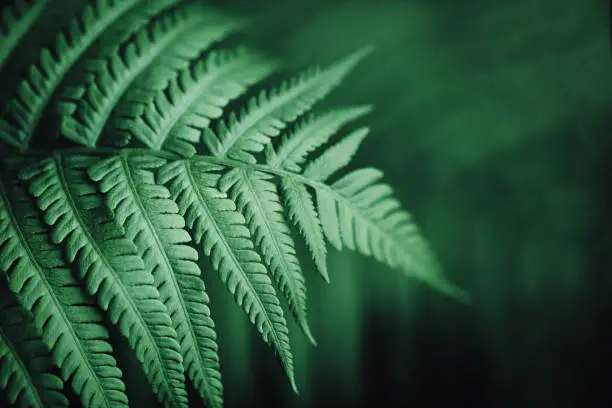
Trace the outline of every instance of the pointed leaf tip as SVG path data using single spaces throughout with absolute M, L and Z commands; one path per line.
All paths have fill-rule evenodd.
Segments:
M 314 337 L 310 328 L 308 324 L 305 320 L 299 321 L 299 325 L 302 331 L 312 345 L 316 347 L 318 344 Z
M 296 395 L 299 395 L 300 393 L 296 383 L 294 375 L 291 375 L 289 378 L 290 384 L 293 391 Z
M 360 48 L 359 49 L 343 59 L 339 64 L 345 65 L 346 63 L 347 69 L 351 69 L 369 55 L 374 52 L 375 48 L 371 45 L 367 45 Z

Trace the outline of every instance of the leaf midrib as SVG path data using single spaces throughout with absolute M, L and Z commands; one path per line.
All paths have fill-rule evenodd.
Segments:
M 269 221 L 269 217 L 262 204 L 261 197 L 256 188 L 253 184 L 253 180 L 247 172 L 244 168 L 239 170 L 245 183 L 251 192 L 256 206 L 261 214 L 263 214 L 263 223 L 267 232 L 262 238 L 262 243 L 270 238 L 276 257 L 280 259 L 282 264 L 282 268 L 287 271 L 288 277 L 286 281 L 291 288 L 291 292 L 298 298 L 296 303 L 289 300 L 290 305 L 290 309 L 295 309 L 296 313 L 300 318 L 300 320 L 304 319 L 302 305 L 299 298 L 300 297 L 298 289 L 294 283 L 292 274 L 297 273 L 294 269 L 289 268 L 289 265 L 286 260 L 283 253 L 280 248 L 279 242 L 276 238 L 276 234 L 270 225 Z M 280 280 L 281 275 L 279 271 L 278 275 Z
M 176 293 L 176 297 L 180 305 L 180 310 L 184 310 L 185 321 L 189 328 L 189 332 L 193 339 L 193 348 L 192 352 L 198 357 L 196 358 L 201 364 L 198 366 L 198 371 L 202 371 L 199 367 L 204 367 L 204 362 L 197 346 L 199 344 L 198 337 L 195 333 L 191 319 L 180 288 L 174 276 L 174 272 L 164 246 L 159 237 L 157 229 L 154 226 L 149 217 L 137 188 L 128 160 L 129 152 L 123 151 L 120 155 L 121 166 L 123 167 L 129 187 L 133 194 L 135 204 L 137 205 L 141 213 L 141 217 L 146 223 L 154 238 L 158 251 L 167 267 L 168 280 L 171 281 Z
M 268 166 L 260 164 L 248 164 L 229 159 L 219 158 L 208 156 L 197 156 L 189 160 L 199 160 L 210 163 L 222 165 L 235 168 L 241 168 L 258 170 L 267 173 L 290 178 L 309 186 L 316 190 L 323 190 L 327 193 L 332 195 L 334 199 L 346 205 L 351 208 L 355 207 L 351 201 L 326 184 L 313 180 L 307 178 L 299 174 L 278 168 L 272 168 Z M 395 246 L 399 246 L 395 238 L 387 231 L 375 223 L 358 208 L 356 212 L 366 221 L 366 223 L 376 230 Z
M 21 148 L 26 147 L 41 119 L 45 109 L 54 94 L 48 90 L 55 90 L 63 79 L 68 71 L 105 29 L 130 9 L 138 4 L 142 0 L 134 0 L 131 4 L 129 0 L 120 0 L 113 6 L 111 11 L 102 18 L 96 20 L 96 22 L 84 36 L 79 36 L 75 44 L 62 52 L 61 55 L 54 68 L 50 73 L 45 73 L 48 81 L 43 82 L 45 89 L 34 104 L 33 119 L 27 123 L 25 129 L 19 126 L 18 132 L 25 138 L 21 141 Z M 56 39 L 63 34 L 69 44 L 72 37 L 65 35 L 66 29 L 59 31 L 55 38 Z M 35 67 L 42 75 L 41 62 L 37 61 L 29 67 Z M 55 49 L 56 43 L 55 41 L 52 46 L 42 49 L 40 56 L 46 50 Z M 82 11 L 75 19 L 80 21 L 83 15 Z M 27 79 L 22 80 L 30 83 L 30 74 Z M 67 59 L 66 54 L 75 56 Z
M 171 116 L 165 121 L 163 126 L 157 133 L 158 141 L 153 148 L 160 150 L 168 139 L 173 133 L 174 128 L 184 114 L 192 107 L 193 103 L 203 96 L 204 91 L 212 84 L 221 77 L 233 71 L 238 63 L 245 57 L 242 55 L 222 65 L 218 65 L 198 79 L 195 86 L 187 91 L 181 93 L 182 98 L 178 103 L 172 104 L 169 112 Z M 192 75 L 189 69 L 186 69 L 178 76 L 170 80 L 179 83 L 181 80 L 180 75 Z
M 115 91 L 110 93 L 110 97 L 102 99 L 106 102 L 92 106 L 98 114 L 96 129 L 87 124 L 90 134 L 89 138 L 85 141 L 89 147 L 94 147 L 105 128 L 109 125 L 108 120 L 120 101 L 123 97 L 128 89 L 134 82 L 151 64 L 151 62 L 163 54 L 167 47 L 178 37 L 193 28 L 206 19 L 196 15 L 191 22 L 187 17 L 187 24 L 181 25 L 186 21 L 181 21 L 176 25 L 180 28 L 176 30 L 176 26 L 167 28 L 165 32 L 162 32 L 162 39 L 156 42 L 151 42 L 151 47 L 141 57 L 136 59 L 136 63 L 123 70 L 126 74 L 122 80 L 112 81 L 112 86 L 116 87 Z M 136 32 L 130 40 L 125 43 L 117 45 L 113 51 L 106 56 L 107 60 L 116 57 L 119 51 L 123 48 L 133 44 L 138 44 L 140 37 L 137 35 L 143 30 L 147 32 L 147 40 L 150 31 L 157 25 L 162 25 L 162 19 L 151 22 Z M 93 81 L 85 85 L 85 88 L 89 89 L 94 86 L 100 88 L 98 84 L 100 73 L 97 72 Z M 163 18 L 169 18 L 174 13 L 178 15 L 183 10 L 169 9 Z M 84 100 L 80 102 L 76 112 L 83 109 L 83 106 L 88 105 L 88 101 Z M 185 4 L 181 5 L 186 9 L 188 8 Z M 70 116 L 74 119 L 74 114 Z
M 44 404 L 39 393 L 39 389 L 36 385 L 34 381 L 17 352 L 15 347 L 8 337 L 0 327 L 0 337 L 7 346 L 9 353 L 13 359 L 20 368 L 22 374 L 26 379 L 30 386 L 30 387 L 26 389 L 26 393 L 33 395 L 37 403 L 37 407 L 44 408 Z
M 317 236 L 317 243 L 313 242 L 312 248 L 313 256 L 316 258 L 321 257 L 320 262 L 324 262 L 325 255 L 325 244 L 321 230 L 321 224 L 316 222 L 318 219 L 315 212 L 315 221 L 310 216 L 302 217 L 307 219 L 307 224 L 310 231 L 308 235 Z M 296 196 L 295 205 L 299 206 L 302 214 L 309 214 L 309 210 L 305 205 L 303 200 L 299 199 L 300 191 L 298 191 L 299 186 L 303 186 L 306 194 L 308 194 L 310 201 L 312 198 L 306 189 L 306 187 L 301 184 L 297 183 L 295 179 L 285 176 L 280 176 L 289 184 L 290 188 L 294 189 Z M 311 247 L 309 239 L 306 239 L 308 247 Z M 315 245 L 323 243 L 323 248 L 319 245 Z M 315 258 L 315 262 L 317 263 L 320 261 Z M 290 197 L 287 201 L 291 201 Z
M 39 272 L 39 278 L 47 289 L 48 295 L 56 306 L 57 310 L 61 316 L 63 321 L 68 323 L 67 327 L 72 339 L 80 339 L 74 329 L 71 321 L 67 316 L 59 300 L 55 295 L 55 292 L 48 281 L 45 269 L 38 261 L 32 252 L 30 246 L 25 244 L 27 241 L 20 226 L 19 225 L 10 205 L 7 201 L 7 191 L 3 181 L 0 179 L 0 194 L 3 198 L 4 203 L 4 207 L 9 215 L 13 229 L 18 237 L 22 250 L 27 253 L 28 262 L 34 266 Z M 107 402 L 107 407 L 112 407 L 111 401 L 107 397 L 104 386 L 97 379 L 99 378 L 86 353 L 80 341 L 74 341 L 74 342 L 89 369 L 88 372 L 93 373 L 90 378 L 94 378 L 96 383 L 98 383 L 102 395 Z M 55 353 L 50 353 L 55 357 Z
M 186 172 L 192 187 L 203 208 L 207 215 L 213 222 L 215 231 L 227 249 L 230 256 L 234 264 L 238 266 L 244 281 L 245 281 L 249 288 L 253 298 L 255 299 L 266 319 L 267 324 L 269 327 L 269 331 L 272 335 L 274 339 L 274 343 L 279 352 L 282 350 L 280 341 L 273 323 L 268 313 L 267 309 L 262 302 L 258 293 L 253 286 L 246 272 L 236 257 L 232 248 L 227 241 L 219 226 L 207 205 L 197 186 L 198 186 L 193 176 L 191 168 L 191 163 L 188 161 L 183 161 Z
M 44 7 L 45 3 L 41 1 L 30 5 L 20 16 L 17 16 L 18 20 L 16 24 L 11 27 L 5 35 L 0 34 L 0 38 L 2 45 L 0 49 L 0 69 L 3 67 L 10 55 L 15 49 L 24 35 L 40 14 Z M 18 11 L 14 5 L 11 8 L 13 13 L 17 14 Z
M 119 276 L 109 263 L 98 243 L 91 234 L 84 221 L 70 191 L 66 178 L 63 165 L 63 158 L 61 154 L 54 154 L 56 172 L 60 181 L 64 195 L 80 228 L 82 233 L 86 236 L 88 242 L 95 250 L 99 258 L 106 268 L 115 279 L 115 284 L 124 295 L 124 297 L 131 306 L 132 311 L 145 329 L 149 341 L 152 345 L 160 365 L 164 380 L 167 386 L 167 395 L 175 402 L 175 397 L 173 392 L 170 380 L 165 369 L 164 359 L 162 357 L 157 343 L 150 330 L 149 326 L 143 318 L 135 304 L 131 296 L 127 294 L 123 282 L 118 276 Z M 173 406 L 181 406 L 176 402 Z
M 282 109 L 289 104 L 289 101 L 297 98 L 307 90 L 319 83 L 320 79 L 315 77 L 311 77 L 286 91 L 278 94 L 273 94 L 274 90 L 269 92 L 262 105 L 256 96 L 257 104 L 255 109 L 247 113 L 247 115 L 240 118 L 232 130 L 232 126 L 223 137 L 220 150 L 215 153 L 215 156 L 219 158 L 225 158 L 234 148 L 240 139 L 251 132 L 256 126 L 278 110 Z M 239 128 L 243 128 L 241 132 Z

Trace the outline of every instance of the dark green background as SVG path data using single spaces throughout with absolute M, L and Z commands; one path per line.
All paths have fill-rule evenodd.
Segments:
M 471 292 L 474 303 L 467 307 L 442 298 L 434 292 L 360 256 L 332 251 L 330 257 L 331 286 L 320 282 L 309 264 L 307 268 L 311 322 L 320 346 L 312 348 L 294 331 L 300 397 L 292 395 L 276 362 L 228 298 L 216 284 L 213 301 L 225 306 L 216 308 L 228 406 L 355 407 L 597 407 L 612 406 L 609 376 L 612 360 L 611 312 L 612 296 L 612 235 L 609 228 L 612 110 L 612 66 L 610 56 L 610 16 L 608 2 L 588 0 L 514 1 L 382 1 L 229 1 L 238 12 L 258 16 L 247 35 L 255 46 L 286 61 L 291 69 L 330 62 L 368 43 L 377 49 L 321 107 L 373 103 L 376 111 L 361 121 L 373 130 L 355 160 L 381 168 L 406 207 L 414 214 L 452 280 Z

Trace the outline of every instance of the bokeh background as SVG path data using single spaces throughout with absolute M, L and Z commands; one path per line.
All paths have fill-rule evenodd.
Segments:
M 291 72 L 309 65 L 329 63 L 368 43 L 377 48 L 319 108 L 372 102 L 376 109 L 359 123 L 372 128 L 355 161 L 381 168 L 432 244 L 450 279 L 473 294 L 470 306 L 460 305 L 357 254 L 330 252 L 331 285 L 322 284 L 310 263 L 306 265 L 311 325 L 320 345 L 311 348 L 295 329 L 293 336 L 300 396 L 293 396 L 271 351 L 265 347 L 215 279 L 209 279 L 216 310 L 228 407 L 579 407 L 612 407 L 612 264 L 611 197 L 612 143 L 612 70 L 609 2 L 600 0 L 362 0 L 246 0 L 217 2 L 254 18 L 246 37 L 252 45 L 283 60 Z
M 354 164 L 379 166 L 430 242 L 451 281 L 472 293 L 472 304 L 462 305 L 369 259 L 329 248 L 330 285 L 321 282 L 302 245 L 300 250 L 309 289 L 310 322 L 319 347 L 311 347 L 293 325 L 292 345 L 295 353 L 299 396 L 293 394 L 273 353 L 266 347 L 210 269 L 206 271 L 219 337 L 227 407 L 346 407 L 595 408 L 612 406 L 612 249 L 612 176 L 612 69 L 609 1 L 594 0 L 212 0 L 220 6 L 252 18 L 241 40 L 283 62 L 289 74 L 315 64 L 327 65 L 369 43 L 376 49 L 317 110 L 346 105 L 374 104 L 376 110 L 357 124 L 372 128 Z M 136 365 L 126 380 L 135 407 L 154 407 L 154 399 Z M 20 50 L 24 60 L 37 48 Z M 63 5 L 84 0 L 50 0 Z M 126 341 L 116 337 L 119 353 Z M 63 22 L 59 6 L 57 24 Z M 129 351 L 119 358 L 128 361 Z

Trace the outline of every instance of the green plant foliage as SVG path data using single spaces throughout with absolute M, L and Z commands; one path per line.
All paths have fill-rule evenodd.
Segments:
M 62 393 L 63 382 L 53 371 L 53 365 L 46 347 L 42 340 L 40 333 L 36 328 L 31 315 L 24 310 L 14 294 L 9 291 L 6 281 L 2 280 L 0 291 L 0 368 L 0 386 L 6 390 L 9 402 L 13 404 L 17 402 L 23 407 L 68 407 L 68 401 Z
M 370 50 L 366 47 L 325 69 L 313 68 L 271 90 L 249 96 L 249 88 L 267 78 L 279 65 L 246 48 L 224 49 L 216 44 L 240 28 L 243 20 L 195 1 L 101 0 L 84 4 L 82 10 L 65 9 L 75 17 L 40 52 L 40 56 L 10 92 L 0 120 L 0 136 L 7 153 L 0 167 L 0 269 L 3 273 L 0 315 L 0 385 L 11 402 L 26 406 L 67 406 L 64 387 L 68 385 L 86 407 L 128 406 L 124 373 L 115 358 L 109 328 L 123 334 L 158 400 L 168 407 L 188 407 L 188 391 L 192 385 L 207 406 L 222 407 L 223 392 L 214 315 L 202 276 L 201 259 L 207 259 L 265 342 L 275 351 L 293 388 L 297 392 L 289 333 L 283 303 L 308 339 L 315 343 L 308 324 L 306 283 L 289 223 L 294 223 L 304 239 L 322 278 L 329 282 L 326 241 L 338 249 L 347 248 L 371 256 L 460 300 L 467 296 L 445 280 L 427 244 L 378 171 L 370 167 L 344 172 L 369 130 L 362 127 L 336 139 L 344 127 L 371 111 L 369 106 L 335 109 L 322 114 L 309 114 L 310 109 L 336 86 Z M 37 21 L 45 17 L 50 2 L 18 0 L 2 12 L 0 70 L 28 30 L 37 30 Z M 247 106 L 232 113 L 226 107 L 231 101 L 245 99 Z

